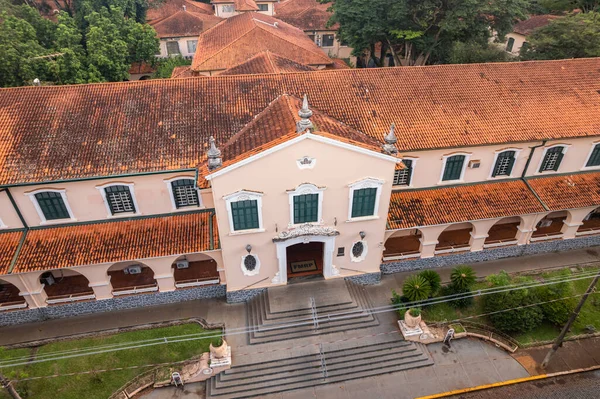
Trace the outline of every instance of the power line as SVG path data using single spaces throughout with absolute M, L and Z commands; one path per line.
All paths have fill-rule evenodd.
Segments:
M 0 368 L 11 367 L 28 364 L 37 363 L 112 352 L 123 350 L 134 349 L 163 344 L 183 342 L 200 339 L 219 338 L 223 334 L 204 335 L 207 333 L 196 333 L 170 337 L 164 337 L 146 340 L 140 340 L 127 343 L 123 343 L 63 351 L 52 352 L 41 355 L 34 360 L 29 356 L 3 359 L 0 363 Z M 361 312 L 373 315 L 390 311 L 395 311 L 402 308 L 430 306 L 462 299 L 511 291 L 515 289 L 524 289 L 592 278 L 597 272 L 580 272 L 574 275 L 553 277 L 541 282 L 527 282 L 520 284 L 498 287 L 494 287 L 463 294 L 455 294 L 442 297 L 387 306 L 363 309 Z M 274 324 L 270 327 L 252 326 L 226 329 L 226 335 L 237 335 L 255 332 L 275 331 L 286 328 L 306 326 L 314 324 L 314 318 L 298 319 L 296 323 L 282 323 Z M 353 317 L 358 311 L 349 311 L 325 314 L 318 318 L 324 321 L 331 321 L 342 320 Z
M 188 360 L 160 363 L 129 366 L 109 369 L 91 370 L 61 374 L 56 374 L 44 376 L 38 376 L 12 380 L 14 382 L 51 378 L 65 377 L 70 376 L 104 372 L 119 371 L 130 369 L 144 368 L 149 367 L 157 367 L 184 363 L 190 361 Z M 445 322 L 448 323 L 458 322 L 464 320 L 482 317 L 500 313 L 512 311 L 564 300 L 581 297 L 586 294 L 580 294 L 532 304 L 524 305 L 497 311 L 464 317 Z M 316 343 L 312 343 L 305 345 L 270 350 L 265 352 L 289 351 L 291 349 L 322 345 L 323 344 L 332 344 L 344 341 L 355 340 L 366 338 L 370 338 L 376 335 L 384 335 L 398 333 L 398 330 L 392 330 L 392 331 L 339 340 L 331 341 L 320 341 Z M 247 353 L 237 354 L 235 356 L 245 356 L 266 353 L 264 352 Z M 598 294 L 597 291 L 591 294 Z

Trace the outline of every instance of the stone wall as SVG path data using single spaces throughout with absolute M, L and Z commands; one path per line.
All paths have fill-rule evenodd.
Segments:
M 110 299 L 89 301 L 50 306 L 42 308 L 11 311 L 0 313 L 0 326 L 4 326 L 32 322 L 70 317 L 94 313 L 104 312 L 150 306 L 174 303 L 200 299 L 217 298 L 226 297 L 226 285 L 214 285 L 212 286 L 196 287 L 166 292 L 151 293 L 121 297 L 115 297 Z
M 227 303 L 237 303 L 244 302 L 265 291 L 268 288 L 258 288 L 254 289 L 250 289 L 234 291 L 227 292 Z
M 353 276 L 345 277 L 345 280 L 362 285 L 375 285 L 381 283 L 381 273 L 364 273 L 366 274 L 357 275 Z
M 410 260 L 392 262 L 388 262 L 381 264 L 381 270 L 383 274 L 390 274 L 409 271 L 426 269 L 496 260 L 506 258 L 553 252 L 560 252 L 570 250 L 578 249 L 600 245 L 600 236 L 589 236 L 587 237 L 576 238 L 565 240 L 556 240 L 533 243 L 527 245 L 503 247 L 490 249 L 486 249 L 476 252 L 466 252 L 457 254 Z

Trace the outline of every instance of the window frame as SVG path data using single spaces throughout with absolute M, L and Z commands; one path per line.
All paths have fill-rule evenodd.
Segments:
M 268 12 L 269 10 L 269 3 L 257 3 L 258 11 L 259 12 Z M 262 10 L 261 7 L 262 6 L 266 6 L 266 9 Z
M 76 220 L 73 213 L 68 201 L 66 194 L 66 189 L 47 189 L 44 188 L 25 193 L 29 197 L 33 204 L 40 219 L 40 225 L 61 223 L 77 221 Z M 41 207 L 36 197 L 36 195 L 44 192 L 52 192 L 60 194 L 63 202 L 69 215 L 69 218 L 55 219 L 47 220 Z M 2 224 L 0 221 L 0 227 Z
M 188 54 L 195 54 L 197 48 L 197 44 L 198 40 L 196 39 L 188 39 L 190 40 L 186 40 L 186 44 L 188 52 Z M 190 49 L 190 44 L 193 43 L 194 43 L 194 49 L 192 52 Z
M 222 13 L 233 13 L 235 12 L 235 8 L 234 4 L 223 4 L 221 8 Z
M 348 185 L 349 189 L 349 193 L 348 214 L 347 222 L 362 221 L 364 220 L 379 219 L 379 208 L 381 196 L 382 188 L 385 182 L 386 181 L 376 178 L 368 177 L 355 182 Z M 352 208 L 353 204 L 354 192 L 357 190 L 365 189 L 366 188 L 376 188 L 376 195 L 373 215 L 368 216 L 352 217 Z
M 512 178 L 515 172 L 515 167 L 519 158 L 520 152 L 523 150 L 519 148 L 504 148 L 499 150 L 495 151 L 494 159 L 490 171 L 488 179 L 495 179 Z M 493 176 L 494 170 L 496 169 L 496 165 L 500 154 L 509 151 L 514 151 L 514 162 L 511 171 L 510 175 L 499 175 Z
M 115 218 L 130 217 L 133 215 L 137 216 L 142 215 L 135 194 L 134 183 L 112 182 L 102 185 L 95 187 L 99 190 L 104 202 L 107 213 L 107 218 Z M 131 195 L 132 201 L 136 212 L 127 212 L 117 213 L 113 214 L 109 203 L 107 198 L 105 189 L 114 186 L 127 186 Z
M 178 176 L 172 178 L 163 180 L 166 185 L 169 192 L 169 196 L 171 200 L 172 208 L 172 212 L 182 211 L 186 211 L 190 209 L 194 209 L 198 208 L 202 209 L 204 206 L 201 194 L 196 182 L 195 177 L 191 176 Z M 173 190 L 172 183 L 179 180 L 192 180 L 196 193 L 198 197 L 198 206 L 190 205 L 179 207 L 177 207 L 177 202 L 175 197 L 175 193 Z
M 178 40 L 168 40 L 170 41 L 166 41 L 165 44 L 166 52 L 167 56 L 180 55 L 182 55 L 181 50 L 181 48 Z M 174 43 L 177 45 L 178 51 L 177 53 L 170 53 L 169 50 L 169 44 L 172 44 L 170 43 Z
M 512 53 L 514 48 L 515 42 L 516 42 L 514 38 L 513 37 L 509 37 L 507 41 L 507 44 L 505 50 L 508 52 Z M 510 49 L 509 47 L 510 45 Z
M 335 47 L 335 34 L 331 34 L 327 33 L 321 35 L 321 47 L 324 48 L 331 48 Z M 324 38 L 325 40 L 325 36 L 331 36 L 332 38 L 332 40 L 331 45 L 325 45 Z
M 571 144 L 565 144 L 561 143 L 559 144 L 554 144 L 550 146 L 544 148 L 544 150 L 542 154 L 539 162 L 535 171 L 536 175 L 542 174 L 553 173 L 558 173 L 561 166 L 564 158 Z M 552 149 L 557 147 L 563 147 L 562 153 L 562 157 L 561 161 L 556 169 L 557 170 L 548 170 L 540 171 L 546 157 L 547 152 Z
M 302 224 L 308 223 L 317 224 L 323 224 L 322 208 L 323 210 L 323 192 L 325 189 L 325 187 L 319 187 L 311 183 L 305 183 L 299 185 L 293 190 L 287 191 L 289 198 L 290 217 L 288 227 L 296 226 Z M 313 222 L 295 223 L 294 214 L 294 197 L 309 194 L 318 194 L 318 210 L 317 221 Z
M 262 206 L 262 199 L 263 193 L 244 190 L 239 191 L 225 196 L 222 198 L 225 200 L 229 224 L 229 235 L 247 234 L 261 232 L 265 231 L 263 223 Z M 248 200 L 257 200 L 257 206 L 259 227 L 254 229 L 236 230 L 234 228 L 233 217 L 231 203 L 241 201 L 245 201 Z
M 415 166 L 418 160 L 418 158 L 410 157 L 404 157 L 400 159 L 404 162 L 406 160 L 411 162 L 411 170 L 409 178 L 409 181 L 407 185 L 399 185 L 395 184 L 396 180 L 396 170 L 394 170 L 394 176 L 392 182 L 392 186 L 395 188 L 408 188 L 413 187 L 413 181 Z
M 464 175 L 472 154 L 463 152 L 459 152 L 457 153 L 453 153 L 442 156 L 442 166 L 440 175 L 438 185 L 450 184 L 463 183 L 464 181 Z M 452 157 L 457 156 L 461 156 L 459 155 L 465 156 L 461 171 L 459 179 L 453 180 L 442 180 L 446 169 L 447 160 Z
M 582 168 L 579 170 L 589 170 L 600 169 L 600 164 L 596 165 L 589 166 L 587 165 L 590 160 L 596 148 L 598 148 L 598 149 L 600 153 L 600 141 L 596 141 L 594 142 L 593 142 L 587 156 Z

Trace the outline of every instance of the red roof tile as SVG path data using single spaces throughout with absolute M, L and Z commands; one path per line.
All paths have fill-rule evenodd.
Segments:
M 214 11 L 212 5 L 192 0 L 156 0 L 150 2 L 146 17 L 148 21 L 154 22 L 158 20 L 163 19 L 179 11 L 183 10 L 184 6 L 188 12 L 210 15 L 214 15 Z
M 253 0 L 234 0 L 234 4 L 236 12 L 237 11 L 258 11 L 259 9 L 255 1 Z
M 214 214 L 210 212 L 195 212 L 175 215 L 87 224 L 81 224 L 59 227 L 32 229 L 28 233 L 12 273 L 19 273 L 93 264 L 107 263 L 206 251 L 211 250 L 211 224 L 214 248 L 219 248 L 217 225 Z
M 306 65 L 327 65 L 333 62 L 330 58 L 325 55 L 318 46 L 299 29 L 269 16 L 257 13 L 248 12 L 228 18 L 214 27 L 200 35 L 192 65 L 192 71 L 216 71 L 228 69 L 241 63 L 260 52 L 268 50 L 299 63 Z
M 551 211 L 596 206 L 600 206 L 600 172 L 591 172 L 589 173 L 580 173 L 576 174 L 547 176 L 530 178 L 528 180 L 530 185 L 540 198 L 548 207 Z
M 159 38 L 197 36 L 201 33 L 211 28 L 223 20 L 222 18 L 212 15 L 203 14 L 180 10 L 169 16 L 151 23 Z
M 526 20 L 518 22 L 513 28 L 513 32 L 526 36 L 532 33 L 536 29 L 540 28 L 549 24 L 554 19 L 560 18 L 560 16 L 552 15 L 535 15 Z
M 171 78 L 185 78 L 192 77 L 193 75 L 190 66 L 184 66 L 178 66 L 173 69 L 171 76 Z
M 219 75 L 257 74 L 295 72 L 312 71 L 317 70 L 314 68 L 306 65 L 300 64 L 287 58 L 280 56 L 269 51 L 263 51 L 238 65 L 228 69 Z
M 7 274 L 9 270 L 12 261 L 16 252 L 19 243 L 24 233 L 21 231 L 16 231 L 14 232 L 8 232 L 0 233 L 0 275 Z
M 506 181 L 417 190 L 405 190 L 393 192 L 390 201 L 387 225 L 387 229 L 403 229 L 421 226 L 446 224 L 485 219 L 506 217 L 539 212 L 545 212 L 544 208 L 524 182 L 520 180 Z
M 29 183 L 91 177 L 195 168 L 204 158 L 209 136 L 214 135 L 218 143 L 225 143 L 279 96 L 287 93 L 300 99 L 307 92 L 312 109 L 322 110 L 330 117 L 382 143 L 391 123 L 396 122 L 397 147 L 403 152 L 435 148 L 447 148 L 600 135 L 600 58 L 571 60 L 319 71 L 304 73 L 229 76 L 116 83 L 0 89 L 0 185 Z
M 322 4 L 315 0 L 286 0 L 275 5 L 275 16 L 280 19 L 305 31 L 314 30 L 335 30 L 339 29 L 338 23 L 328 27 L 327 24 L 333 13 L 327 10 L 331 7 L 331 3 Z

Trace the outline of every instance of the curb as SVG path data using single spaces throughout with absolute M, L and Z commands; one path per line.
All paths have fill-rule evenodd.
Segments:
M 429 399 L 444 398 L 450 396 L 489 389 L 505 386 L 513 385 L 525 382 L 546 379 L 559 376 L 574 374 L 591 371 L 598 370 L 600 369 L 600 365 L 592 366 L 592 367 L 576 369 L 565 371 L 539 375 L 510 380 L 489 384 L 472 387 L 450 391 L 432 395 L 418 397 L 414 399 Z

